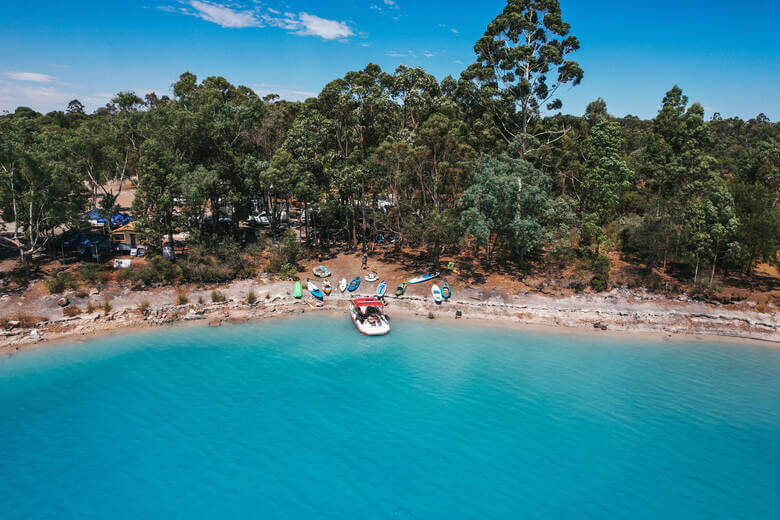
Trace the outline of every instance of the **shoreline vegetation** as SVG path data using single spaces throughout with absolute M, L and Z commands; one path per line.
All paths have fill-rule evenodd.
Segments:
M 90 115 L 76 98 L 64 110 L 41 114 L 25 106 L 0 116 L 0 349 L 6 353 L 58 337 L 94 334 L 104 330 L 202 320 L 251 319 L 312 308 L 291 298 L 292 280 L 306 277 L 314 265 L 323 264 L 348 281 L 358 274 L 363 253 L 388 283 L 388 295 L 402 281 L 427 272 L 445 271 L 454 291 L 453 301 L 436 307 L 427 295 L 429 284 L 411 289 L 388 309 L 442 318 L 460 310 L 464 318 L 627 331 L 707 334 L 777 341 L 780 298 L 780 126 L 761 114 L 749 120 L 710 115 L 676 84 L 663 95 L 657 115 L 651 120 L 610 115 L 602 97 L 590 102 L 582 115 L 565 114 L 559 95 L 587 78 L 575 60 L 579 45 L 556 0 L 508 2 L 474 45 L 475 60 L 456 77 L 436 78 L 421 68 L 402 65 L 390 73 L 372 62 L 328 83 L 316 97 L 293 103 L 214 76 L 200 79 L 188 71 L 180 75 L 168 94 L 121 92 Z M 322 308 L 337 306 L 332 295 Z

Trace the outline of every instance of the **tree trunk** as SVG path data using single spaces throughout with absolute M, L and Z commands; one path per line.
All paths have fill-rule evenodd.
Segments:
M 711 273 L 708 285 L 711 286 L 713 281 L 716 268 L 717 261 L 719 249 L 719 243 L 717 243 L 714 255 Z

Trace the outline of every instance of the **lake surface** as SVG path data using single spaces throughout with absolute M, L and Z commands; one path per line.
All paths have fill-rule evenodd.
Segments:
M 360 337 L 347 318 L 307 317 L 216 328 L 177 328 L 101 339 L 85 344 L 51 348 L 0 359 L 0 519 L 283 518 L 450 518 L 780 518 L 780 349 L 756 344 L 653 342 L 607 335 L 562 335 L 460 322 L 395 320 L 389 337 Z

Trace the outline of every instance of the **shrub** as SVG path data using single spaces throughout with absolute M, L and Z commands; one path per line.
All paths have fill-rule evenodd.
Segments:
M 87 304 L 87 306 L 85 310 L 87 313 L 91 313 L 95 311 L 96 307 L 94 305 L 92 301 L 88 301 Z
M 44 317 L 29 315 L 21 313 L 15 317 L 15 320 L 19 322 L 19 326 L 23 328 L 32 328 L 36 326 L 40 322 L 44 321 Z
M 204 302 L 203 298 L 204 297 L 200 296 L 198 298 L 198 304 L 201 304 L 201 306 Z
M 111 276 L 104 265 L 91 263 L 82 263 L 78 268 L 78 275 L 84 282 L 95 283 L 99 281 L 106 282 Z
M 150 305 L 149 302 L 144 300 L 141 303 L 138 307 L 139 312 L 143 313 L 141 314 L 145 314 L 148 310 Z
M 297 273 L 298 271 L 296 266 L 292 264 L 286 263 L 282 268 L 282 273 L 283 277 L 290 280 L 297 279 Z
M 188 303 L 188 295 L 183 292 L 179 292 L 177 296 L 177 304 L 179 305 L 183 305 Z
M 284 261 L 289 264 L 296 264 L 298 257 L 302 251 L 301 245 L 299 243 L 295 231 L 288 229 L 283 236 L 280 245 L 280 254 Z
M 253 290 L 250 290 L 246 297 L 247 303 L 251 305 L 255 303 L 257 299 L 256 295 Z
M 88 293 L 84 290 L 83 289 L 79 289 L 76 293 L 76 297 L 82 298 L 86 298 L 88 295 Z
M 51 294 L 59 294 L 69 287 L 74 289 L 78 286 L 72 276 L 68 273 L 58 273 L 50 276 L 46 281 L 47 288 Z
M 215 290 L 211 292 L 211 301 L 216 303 L 219 302 L 223 302 L 227 299 L 226 298 L 224 294 L 218 290 Z
M 269 263 L 267 267 L 268 272 L 273 273 L 281 273 L 284 263 L 282 259 L 279 255 L 273 255 L 270 259 Z
M 102 307 L 104 314 L 104 315 L 108 315 L 111 311 L 112 307 L 108 298 L 106 298 L 103 303 Z
M 589 283 L 591 287 L 594 291 L 599 292 L 603 291 L 607 289 L 607 282 L 602 277 L 594 276 Z
M 63 315 L 67 317 L 73 317 L 78 315 L 82 312 L 81 311 L 77 306 L 73 305 L 70 305 L 63 308 Z

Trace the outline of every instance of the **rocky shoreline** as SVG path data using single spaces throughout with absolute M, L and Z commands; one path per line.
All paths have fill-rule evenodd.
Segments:
M 780 344 L 780 322 L 776 314 L 763 313 L 748 309 L 733 309 L 699 302 L 674 300 L 654 295 L 617 289 L 603 295 L 577 295 L 566 297 L 549 297 L 534 293 L 507 295 L 495 290 L 489 291 L 465 288 L 459 292 L 459 297 L 438 306 L 429 298 L 412 295 L 387 298 L 387 312 L 439 319 L 470 319 L 524 325 L 558 327 L 627 333 L 647 333 L 663 337 L 671 335 L 703 335 L 758 340 Z M 334 294 L 321 303 L 306 297 L 298 301 L 291 296 L 289 282 L 266 283 L 259 287 L 244 280 L 225 287 L 228 296 L 224 302 L 151 305 L 144 310 L 126 305 L 108 313 L 101 311 L 43 321 L 30 328 L 9 320 L 7 329 L 0 331 L 0 353 L 9 354 L 49 342 L 75 340 L 112 332 L 172 325 L 177 323 L 198 322 L 216 326 L 226 322 L 240 322 L 315 311 L 346 312 L 347 295 Z M 249 288 L 263 291 L 266 297 L 251 304 L 238 296 Z

